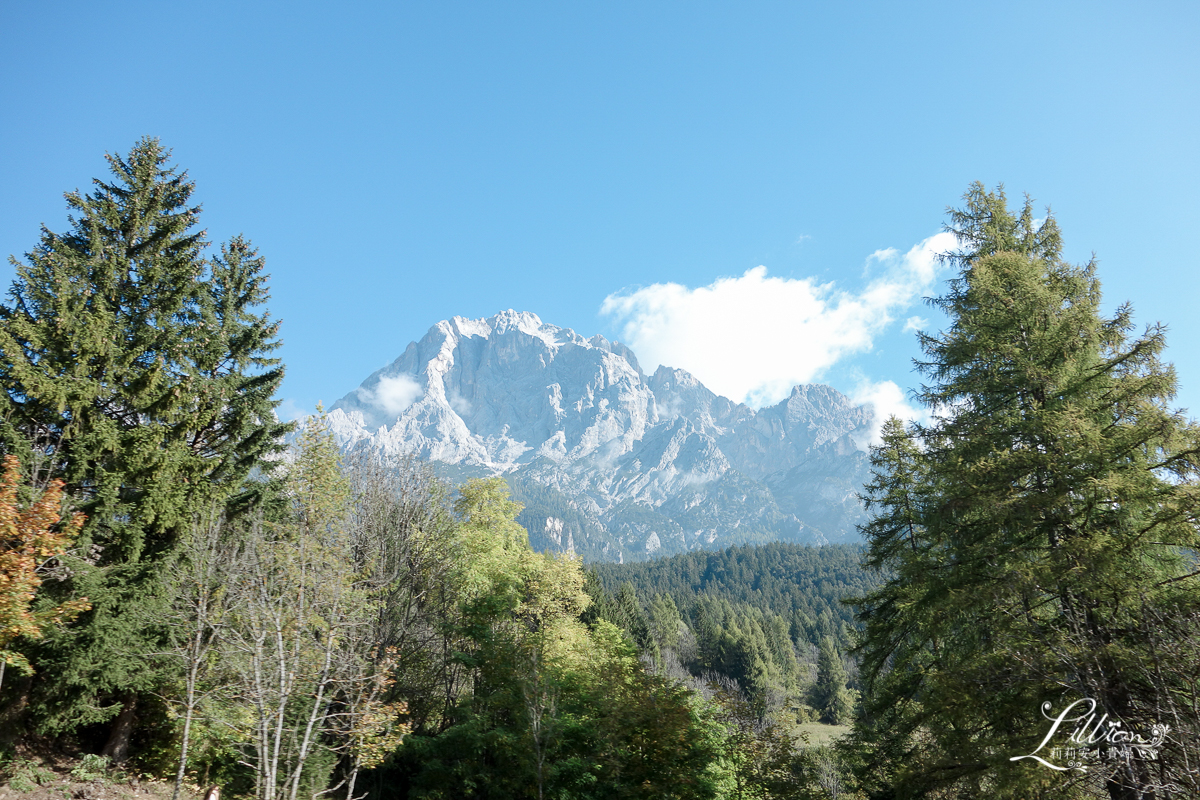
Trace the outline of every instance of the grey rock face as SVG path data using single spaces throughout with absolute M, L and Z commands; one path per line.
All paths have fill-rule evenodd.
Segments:
M 592 559 L 638 559 L 698 548 L 780 539 L 815 542 L 852 540 L 863 512 L 856 495 L 867 476 L 867 458 L 860 446 L 870 431 L 873 413 L 825 385 L 796 386 L 787 401 L 757 411 L 711 392 L 686 371 L 661 367 L 647 379 L 629 348 L 598 336 L 586 340 L 571 330 L 545 324 L 534 314 L 506 311 L 488 319 L 441 321 L 392 363 L 373 374 L 331 408 L 328 418 L 342 447 L 369 446 L 391 457 L 410 452 L 465 472 L 505 474 L 525 509 L 522 518 L 536 546 L 574 550 Z

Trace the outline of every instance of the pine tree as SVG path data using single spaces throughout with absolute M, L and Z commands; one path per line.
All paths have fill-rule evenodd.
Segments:
M 168 163 L 169 153 L 154 138 L 139 140 L 127 157 L 108 156 L 113 181 L 96 181 L 92 194 L 69 192 L 70 230 L 61 235 L 44 228 L 38 245 L 19 262 L 8 305 L 0 307 L 0 433 L 3 449 L 31 464 L 35 481 L 61 479 L 87 519 L 76 546 L 83 557 L 66 564 L 72 578 L 58 585 L 59 594 L 87 595 L 94 606 L 70 631 L 50 637 L 36 657 L 51 680 L 39 681 L 33 707 L 42 730 L 59 731 L 120 717 L 107 751 L 121 757 L 127 744 L 138 694 L 152 689 L 157 676 L 141 655 L 156 649 L 163 602 L 156 572 L 197 509 L 246 491 L 245 477 L 267 456 L 279 450 L 279 435 L 287 428 L 275 422 L 272 395 L 282 379 L 282 367 L 268 355 L 276 346 L 277 324 L 257 308 L 268 298 L 261 260 L 244 239 L 233 239 L 214 260 L 203 257 L 207 242 L 198 227 L 199 206 L 190 205 L 194 184 Z
M 650 604 L 648 611 L 648 623 L 650 627 L 652 637 L 660 648 L 674 649 L 678 646 L 680 618 L 679 611 L 671 595 L 656 594 Z
M 812 702 L 814 707 L 819 712 L 821 721 L 830 724 L 845 724 L 849 722 L 853 707 L 846 685 L 847 674 L 831 638 L 823 636 L 819 649 L 816 681 L 812 688 Z
M 1061 258 L 1061 238 L 1053 216 L 1036 225 L 1029 201 L 1018 216 L 1009 212 L 1003 192 L 990 193 L 975 184 L 950 220 L 963 248 L 949 257 L 961 270 L 935 305 L 948 314 L 950 326 L 938 336 L 923 335 L 921 369 L 931 380 L 919 396 L 935 414 L 932 423 L 905 430 L 893 421 L 874 455 L 875 479 L 867 489 L 875 518 L 866 528 L 870 543 L 868 562 L 890 573 L 891 581 L 863 600 L 859 612 L 866 626 L 862 655 L 867 687 L 866 717 L 858 732 L 878 767 L 870 777 L 903 797 L 955 792 L 993 796 L 1070 796 L 1149 797 L 1168 782 L 1196 784 L 1197 692 L 1185 676 L 1194 674 L 1200 650 L 1187 628 L 1200 606 L 1195 555 L 1200 546 L 1200 428 L 1167 407 L 1175 388 L 1174 371 L 1158 359 L 1166 343 L 1161 325 L 1133 338 L 1131 310 L 1124 305 L 1110 318 L 1102 317 L 1095 263 L 1073 267 Z M 1049 724 L 1042 709 L 1059 711 L 1080 698 L 1091 698 L 1108 718 L 1145 735 L 1159 722 L 1177 727 L 1156 761 L 1124 759 L 1102 742 L 1091 749 L 1098 762 L 1087 772 L 1060 773 L 1009 759 L 1035 751 Z M 1168 648 L 1168 630 L 1183 635 Z
M 200 286 L 198 320 L 201 332 L 197 337 L 195 355 L 190 356 L 192 392 L 201 398 L 194 418 L 188 425 L 192 450 L 206 459 L 207 479 L 225 492 L 237 492 L 230 501 L 235 510 L 258 498 L 264 483 L 246 481 L 253 471 L 282 449 L 281 438 L 290 426 L 275 421 L 276 394 L 284 375 L 280 360 L 269 355 L 281 346 L 277 338 L 279 324 L 264 308 L 269 298 L 265 261 L 249 241 L 239 235 L 220 247 L 220 254 L 209 262 L 209 280 Z

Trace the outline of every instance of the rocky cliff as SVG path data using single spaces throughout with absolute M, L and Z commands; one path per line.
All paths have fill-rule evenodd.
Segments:
M 856 495 L 868 474 L 864 444 L 872 425 L 872 412 L 825 385 L 799 386 L 780 404 L 757 410 L 714 394 L 686 371 L 661 366 L 648 378 L 627 346 L 597 336 L 586 339 L 570 330 L 543 323 L 535 314 L 507 311 L 485 320 L 456 318 L 438 323 L 391 364 L 374 373 L 332 407 L 328 416 L 341 445 L 371 447 L 390 457 L 411 453 L 436 462 L 450 475 L 504 474 L 527 509 L 521 517 L 537 547 L 575 550 L 590 559 L 623 560 L 752 541 L 785 540 L 816 543 L 854 540 L 863 513 Z

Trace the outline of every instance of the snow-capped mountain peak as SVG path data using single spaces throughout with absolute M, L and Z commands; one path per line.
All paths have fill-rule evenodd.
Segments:
M 565 540 L 614 558 L 652 541 L 665 552 L 720 543 L 755 530 L 770 538 L 839 539 L 853 535 L 853 523 L 862 512 L 855 497 L 865 471 L 865 455 L 852 444 L 871 424 L 871 414 L 828 386 L 798 386 L 784 403 L 757 411 L 713 393 L 687 371 L 660 366 L 648 379 L 627 346 L 545 323 L 534 313 L 506 310 L 484 320 L 455 317 L 434 324 L 426 335 L 332 406 L 328 418 L 342 446 L 369 446 L 391 457 L 409 453 L 474 473 L 506 474 L 514 485 L 540 486 L 574 508 L 595 530 L 569 531 Z M 816 487 L 792 485 L 801 478 Z M 611 541 L 586 543 L 606 534 Z

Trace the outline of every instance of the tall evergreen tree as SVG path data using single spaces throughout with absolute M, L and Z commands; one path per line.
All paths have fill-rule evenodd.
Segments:
M 76 547 L 79 557 L 65 564 L 71 578 L 57 585 L 60 594 L 86 595 L 94 606 L 71 630 L 50 638 L 36 657 L 53 680 L 39 682 L 33 706 L 43 729 L 53 731 L 120 718 L 107 751 L 120 758 L 126 748 L 138 694 L 151 689 L 156 677 L 141 655 L 156 648 L 157 569 L 196 509 L 244 492 L 249 471 L 281 446 L 272 397 L 282 378 L 282 367 L 271 357 L 278 325 L 258 308 L 268 298 L 262 261 L 244 239 L 235 239 L 210 261 L 188 177 L 168 164 L 169 154 L 154 138 L 144 138 L 125 157 L 108 156 L 113 180 L 96 180 L 93 193 L 67 192 L 71 229 L 61 235 L 44 228 L 38 245 L 19 262 L 8 305 L 0 307 L 0 434 L 3 450 L 19 453 L 33 468 L 35 482 L 61 478 L 87 520 Z
M 853 710 L 853 704 L 846 687 L 847 674 L 832 640 L 828 637 L 823 637 L 819 649 L 816 681 L 812 688 L 812 705 L 819 713 L 822 721 L 831 724 L 844 724 L 849 721 Z
M 1152 797 L 1167 784 L 1200 786 L 1193 749 L 1198 735 L 1194 676 L 1200 649 L 1187 628 L 1200 606 L 1196 553 L 1200 548 L 1200 428 L 1167 406 L 1175 389 L 1174 371 L 1158 359 L 1166 343 L 1161 325 L 1133 338 L 1131 312 L 1126 305 L 1104 318 L 1094 263 L 1076 267 L 1062 260 L 1060 234 L 1052 216 L 1037 225 L 1028 200 L 1019 215 L 1008 211 L 1005 195 L 974 185 L 950 220 L 963 248 L 949 257 L 961 270 L 937 305 L 951 320 L 944 333 L 920 338 L 926 358 L 918 364 L 930 381 L 919 396 L 934 414 L 932 423 L 907 430 L 893 421 L 874 455 L 875 477 L 867 492 L 876 517 L 865 529 L 870 541 L 869 561 L 892 576 L 886 586 L 863 599 L 866 717 L 858 732 L 878 771 L 865 770 L 877 791 L 888 785 L 897 796 L 1068 796 Z M 1089 770 L 1060 772 L 1012 758 L 1035 752 L 1056 713 L 1084 697 L 1096 702 L 1097 714 L 1147 736 L 1158 722 L 1176 729 L 1155 760 L 1127 756 L 1103 740 L 1086 746 Z

